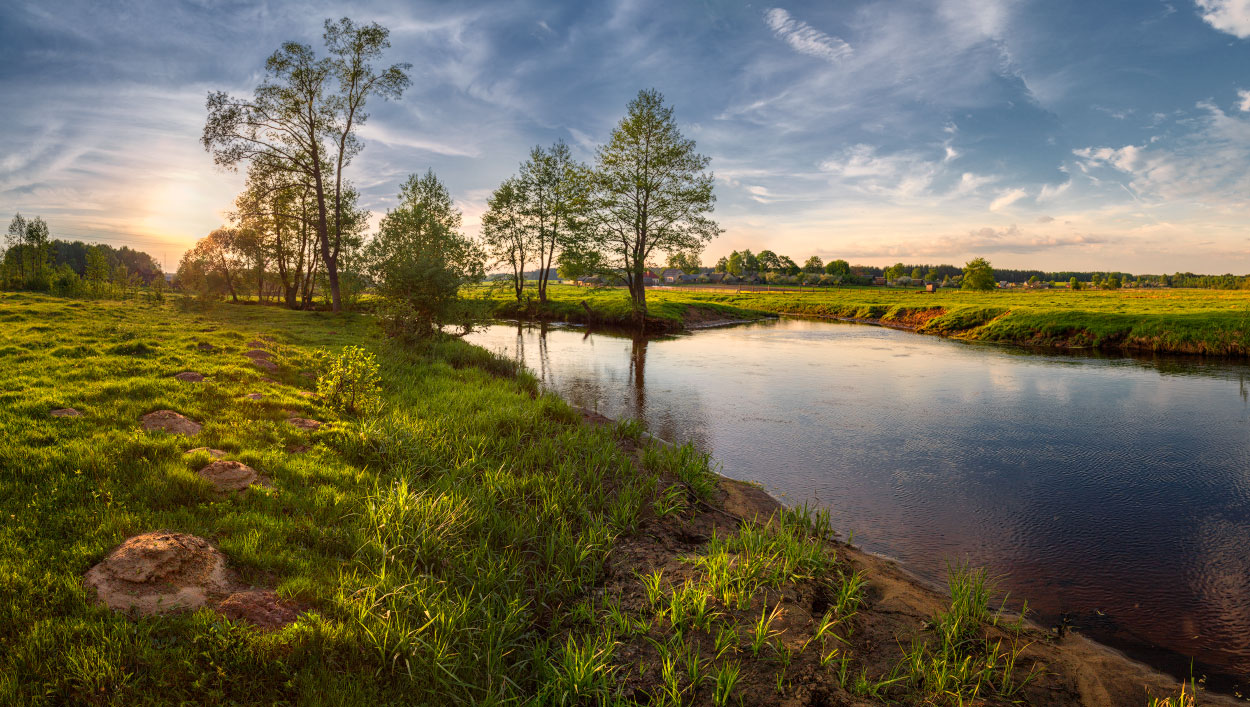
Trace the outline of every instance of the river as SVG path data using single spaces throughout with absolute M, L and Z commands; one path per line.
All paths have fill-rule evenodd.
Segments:
M 555 326 L 496 325 L 468 337 L 475 344 L 522 359 L 544 384 L 574 404 L 614 418 L 636 417 L 658 438 L 694 444 L 711 453 L 727 477 L 758 481 L 788 504 L 815 503 L 830 508 L 835 522 L 858 546 L 896 559 L 928 581 L 943 583 L 948 559 L 989 567 L 1012 597 L 1026 598 L 1043 625 L 1054 625 L 1065 612 L 1077 629 L 1180 676 L 1189 676 L 1189 657 L 1227 687 L 1250 675 L 1250 367 L 1236 362 L 1045 353 L 950 340 L 869 325 L 785 319 L 647 340 Z

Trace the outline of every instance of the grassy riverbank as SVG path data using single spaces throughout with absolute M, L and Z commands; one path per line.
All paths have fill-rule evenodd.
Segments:
M 701 291 L 697 288 L 651 291 L 647 297 L 652 311 L 676 329 L 688 312 L 720 307 L 726 318 L 749 318 L 763 313 L 850 319 L 894 325 L 929 333 L 982 341 L 1065 348 L 1080 347 L 1239 356 L 1250 355 L 1250 291 L 1191 290 L 1181 289 L 1101 291 L 1019 290 L 979 293 L 944 290 L 929 295 L 913 289 L 847 287 L 799 293 L 741 293 Z M 591 290 L 569 286 L 553 286 L 549 305 L 533 314 L 560 320 L 584 298 L 592 308 L 625 317 L 629 304 L 622 290 Z M 498 311 L 512 315 L 513 306 L 499 299 Z M 567 317 L 571 321 L 585 321 L 579 317 Z
M 837 541 L 827 515 L 782 510 L 757 488 L 719 479 L 695 450 L 648 445 L 635 424 L 585 419 L 508 362 L 455 340 L 413 350 L 380 337 L 372 318 L 226 304 L 204 309 L 0 294 L 0 609 L 0 704 L 502 704 L 838 704 L 854 701 L 1106 704 L 1107 695 L 1136 704 L 1177 690 L 1176 683 L 1071 637 L 1061 640 L 997 610 L 980 571 L 956 570 L 949 598 L 919 586 L 896 568 Z M 221 552 L 237 585 L 274 591 L 294 619 L 261 626 L 212 602 L 195 611 L 148 617 L 127 616 L 98 605 L 83 576 L 126 538 L 158 530 L 197 535 Z M 378 356 L 385 408 L 369 419 L 336 414 L 309 391 L 324 348 L 333 352 L 359 344 Z M 210 460 L 204 446 L 260 471 L 264 483 L 221 494 L 196 472 Z M 204 426 L 192 436 L 140 430 L 140 417 L 159 409 L 175 410 Z M 270 352 L 271 371 L 243 355 L 259 345 Z M 325 423 L 312 432 L 291 424 L 292 416 Z M 174 378 L 186 370 L 206 376 L 198 383 Z M 74 408 L 81 417 L 50 417 L 60 408 Z M 148 578 L 131 575 L 137 592 Z

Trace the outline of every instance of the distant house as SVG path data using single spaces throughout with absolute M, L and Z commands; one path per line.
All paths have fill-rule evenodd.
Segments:
M 722 282 L 725 284 L 734 284 L 742 282 L 741 278 L 730 273 L 724 273 L 723 275 Z
M 717 272 L 712 272 L 707 275 L 708 281 L 712 283 L 721 283 L 724 279 L 727 273 Z
M 887 282 L 885 277 L 878 276 L 872 279 L 872 285 L 885 286 Z
M 937 291 L 938 285 L 934 283 L 928 283 L 925 287 L 926 292 L 932 293 Z
M 665 283 L 675 283 L 680 282 L 680 278 L 685 274 L 683 270 L 675 268 L 664 269 L 660 275 L 661 280 Z
M 698 276 L 690 274 L 683 273 L 678 277 L 677 281 L 683 283 L 694 283 L 698 281 Z

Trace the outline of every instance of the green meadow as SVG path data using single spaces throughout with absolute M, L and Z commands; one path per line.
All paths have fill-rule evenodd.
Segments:
M 1059 347 L 1081 347 L 1240 356 L 1250 355 L 1250 291 L 1191 289 L 1061 290 L 1008 290 L 984 292 L 945 290 L 929 294 L 916 289 L 871 287 L 806 288 L 801 292 L 729 292 L 684 288 L 648 291 L 648 313 L 662 328 L 679 329 L 692 310 L 701 310 L 700 319 L 713 315 L 729 319 L 753 318 L 768 314 L 855 319 L 907 327 L 922 332 L 1001 343 Z M 503 291 L 479 289 L 476 295 L 493 301 L 498 316 L 592 321 L 580 304 L 584 300 L 603 323 L 628 324 L 630 313 L 625 290 L 553 285 L 547 305 L 519 305 Z
M 986 571 L 954 566 L 947 595 L 932 592 L 839 540 L 827 511 L 781 508 L 760 489 L 716 476 L 711 459 L 691 447 L 652 444 L 636 422 L 585 419 L 512 363 L 452 338 L 409 346 L 383 337 L 374 317 L 242 305 L 85 300 L 10 293 L 0 295 L 0 609 L 0 704 L 45 705 L 283 704 L 372 705 L 400 704 L 681 705 L 896 703 L 914 704 L 1055 703 L 1056 694 L 1095 705 L 1068 687 L 1070 679 L 1049 634 L 999 607 Z M 259 626 L 214 607 L 145 616 L 102 607 L 83 577 L 129 537 L 162 530 L 199 536 L 221 552 L 241 584 L 274 592 L 298 613 L 278 626 Z M 339 412 L 314 391 L 332 361 L 349 345 L 365 348 L 378 361 L 382 406 L 362 415 Z M 260 471 L 265 483 L 224 494 L 195 472 L 210 461 L 205 446 Z M 1174 693 L 1177 683 L 1124 663 L 1100 671 L 1117 677 L 1116 694 Z M 168 408 L 204 425 L 192 436 L 140 429 L 141 416 Z M 264 371 L 243 355 L 262 342 L 277 369 Z M 324 423 L 312 432 L 290 424 L 294 416 Z M 174 378 L 187 370 L 205 376 L 198 383 Z M 62 407 L 78 410 L 79 417 L 50 417 Z

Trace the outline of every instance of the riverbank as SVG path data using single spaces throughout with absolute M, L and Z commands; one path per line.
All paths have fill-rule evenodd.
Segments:
M 408 348 L 381 336 L 370 317 L 223 305 L 202 309 L 0 294 L 0 470 L 0 637 L 0 703 L 162 704 L 184 702 L 391 704 L 538 700 L 559 704 L 608 701 L 698 704 L 831 704 L 881 701 L 1021 700 L 1035 704 L 1146 704 L 1146 694 L 1176 694 L 1175 681 L 1047 654 L 1062 643 L 992 607 L 978 571 L 956 572 L 954 600 L 931 591 L 838 540 L 826 513 L 779 509 L 756 488 L 720 482 L 704 454 L 649 444 L 637 423 L 590 424 L 510 362 L 458 341 Z M 378 356 L 384 411 L 364 419 L 334 410 L 311 389 L 325 357 L 351 344 Z M 94 579 L 111 571 L 122 604 L 130 597 L 174 598 L 163 580 L 186 583 L 181 610 L 145 618 L 102 606 Z M 222 489 L 218 458 L 256 472 L 254 480 Z M 142 558 L 159 572 L 109 563 L 144 537 Z M 169 431 L 143 429 L 161 409 L 185 417 Z M 208 590 L 196 592 L 201 567 L 217 562 Z
M 772 314 L 826 318 L 886 325 L 961 339 L 1050 348 L 1091 348 L 1109 351 L 1142 351 L 1240 357 L 1250 356 L 1250 292 L 1176 289 L 1099 291 L 1016 290 L 981 293 L 944 290 L 929 294 L 913 289 L 854 287 L 819 289 L 801 293 L 699 291 L 698 286 L 674 290 L 657 290 L 648 293 L 649 308 L 664 331 L 687 329 L 688 312 L 710 309 L 727 319 L 750 319 Z M 604 320 L 628 319 L 628 301 L 622 290 L 553 285 L 548 304 L 531 315 L 502 299 L 492 299 L 493 306 L 515 318 L 559 319 L 594 324 L 593 318 L 575 314 L 583 299 L 594 312 L 604 312 Z

